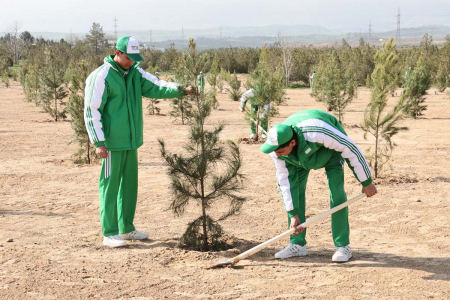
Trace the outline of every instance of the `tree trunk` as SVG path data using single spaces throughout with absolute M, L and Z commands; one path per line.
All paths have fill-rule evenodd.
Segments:
M 89 136 L 87 139 L 87 159 L 89 165 L 91 163 L 90 156 L 90 145 Z
M 56 90 L 55 91 L 55 120 L 57 123 L 58 119 L 58 114 L 57 105 Z

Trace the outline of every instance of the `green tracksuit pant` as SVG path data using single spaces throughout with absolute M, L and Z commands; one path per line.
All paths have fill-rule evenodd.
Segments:
M 269 119 L 265 118 L 261 121 L 263 122 L 260 121 L 260 124 L 263 129 L 267 132 L 268 128 L 268 120 Z M 251 112 L 252 114 L 256 114 L 258 111 L 259 105 L 257 104 L 251 104 Z M 251 134 L 256 133 L 256 125 L 252 122 L 250 126 L 250 132 L 253 133 Z M 259 114 L 263 113 L 260 110 Z
M 100 216 L 102 227 L 103 236 L 108 236 L 120 234 L 125 234 L 135 230 L 133 223 L 136 208 L 138 184 L 138 165 L 137 150 L 128 150 L 124 151 L 108 151 L 108 159 L 102 159 L 102 168 L 99 181 L 100 211 Z
M 325 167 L 330 195 L 330 209 L 347 201 L 347 196 L 344 187 L 344 173 L 343 164 L 344 160 L 332 159 Z M 348 206 L 332 214 L 331 219 L 332 234 L 335 246 L 338 247 L 349 245 L 349 238 L 350 230 L 348 220 Z M 293 188 L 294 182 L 297 182 L 294 188 L 299 188 L 298 199 L 292 199 L 294 207 L 298 207 L 300 212 L 299 218 L 301 223 L 305 222 L 305 192 L 309 171 L 302 168 L 298 168 L 297 173 L 290 182 L 291 182 L 291 191 Z M 291 235 L 290 238 L 290 244 L 306 245 L 306 228 L 303 232 L 295 236 Z M 290 219 L 288 216 L 288 229 L 290 225 Z

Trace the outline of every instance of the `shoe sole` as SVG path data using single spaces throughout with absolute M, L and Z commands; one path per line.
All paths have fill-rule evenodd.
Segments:
M 126 246 L 129 244 L 126 243 L 122 245 L 116 245 L 114 246 L 103 243 L 103 245 L 111 248 L 117 248 Z
M 345 261 L 341 261 L 335 260 L 332 259 L 332 262 L 339 263 L 343 263 L 347 262 L 351 260 L 353 256 L 349 256 L 351 257 L 349 259 Z
M 274 257 L 277 259 L 287 259 L 297 257 L 302 257 L 307 256 L 307 252 L 306 254 L 297 255 L 286 257 L 281 257 L 283 258 Z
M 123 241 L 124 240 L 144 240 L 148 239 L 148 237 L 139 239 L 135 238 L 129 238 L 121 237 Z

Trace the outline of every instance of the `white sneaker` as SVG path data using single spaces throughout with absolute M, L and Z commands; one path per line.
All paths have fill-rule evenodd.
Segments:
M 256 134 L 252 133 L 250 136 L 250 139 L 255 139 L 256 138 Z
M 124 240 L 143 240 L 148 238 L 149 236 L 149 234 L 147 233 L 141 232 L 137 230 L 135 230 L 126 234 L 120 234 L 120 237 Z
M 262 134 L 261 137 L 264 139 L 266 139 L 267 135 L 266 137 L 266 134 Z
M 127 242 L 122 239 L 119 235 L 111 235 L 113 236 L 104 237 L 103 241 L 103 245 L 108 246 L 113 248 L 125 246 L 127 245 Z
M 347 262 L 352 257 L 352 253 L 350 248 L 347 244 L 347 246 L 341 247 L 337 247 L 337 249 L 333 256 L 332 257 L 332 261 L 335 262 Z
M 284 259 L 292 257 L 301 256 L 306 256 L 307 254 L 306 245 L 303 246 L 290 243 L 286 248 L 280 251 L 275 254 L 275 258 Z

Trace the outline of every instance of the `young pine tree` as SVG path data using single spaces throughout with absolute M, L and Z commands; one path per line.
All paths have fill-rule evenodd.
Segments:
M 218 55 L 219 54 L 215 53 L 211 67 L 211 68 L 207 75 L 207 80 L 211 87 L 213 91 L 216 91 L 216 87 L 220 78 L 219 73 L 220 75 L 219 65 L 218 67 L 219 63 Z
M 227 81 L 230 86 L 230 88 L 226 88 L 226 92 L 227 91 L 230 98 L 231 99 L 234 101 L 239 101 L 243 93 L 240 89 L 241 87 L 241 82 L 238 78 L 235 72 L 234 72 L 232 76 L 230 73 L 228 77 L 227 75 Z
M 207 98 L 207 94 L 197 94 L 189 97 L 193 107 L 191 115 L 192 119 L 188 141 L 184 146 L 186 154 L 172 154 L 167 152 L 164 141 L 160 139 L 161 151 L 162 156 L 169 166 L 168 173 L 171 179 L 171 186 L 173 195 L 172 210 L 178 216 L 183 214 L 192 199 L 200 203 L 201 213 L 199 217 L 191 222 L 180 240 L 179 245 L 203 251 L 219 249 L 223 246 L 221 239 L 223 232 L 219 222 L 239 211 L 245 199 L 236 193 L 240 188 L 242 176 L 239 171 L 242 163 L 238 146 L 229 140 L 229 153 L 219 142 L 219 135 L 224 127 L 223 123 L 213 128 L 205 126 L 206 119 L 210 115 L 212 108 L 212 100 Z M 197 54 L 194 41 L 190 38 L 189 50 L 183 53 L 177 69 L 177 78 L 186 78 L 181 83 L 196 86 L 196 76 L 203 67 L 203 61 Z M 230 209 L 216 220 L 209 214 L 216 202 L 223 205 L 224 200 L 230 200 Z M 221 174 L 217 174 L 217 170 L 224 170 Z
M 342 122 L 345 109 L 349 103 L 353 100 L 357 92 L 357 81 L 351 68 L 344 69 L 335 50 L 334 49 L 331 55 L 326 62 L 321 62 L 318 70 L 317 79 L 315 84 L 314 95 L 318 101 L 323 102 L 327 107 L 329 111 L 333 111 L 338 118 L 339 122 Z
M 364 112 L 364 120 L 361 126 L 364 131 L 364 137 L 366 140 L 368 134 L 372 135 L 375 139 L 374 151 L 368 157 L 369 162 L 374 171 L 375 178 L 377 178 L 379 173 L 384 165 L 390 160 L 395 143 L 392 141 L 392 137 L 401 131 L 408 130 L 408 127 L 401 127 L 397 124 L 403 119 L 403 104 L 401 98 L 395 107 L 387 112 L 387 96 L 396 83 L 395 73 L 391 72 L 397 68 L 398 58 L 395 48 L 397 44 L 393 44 L 393 38 L 388 42 L 384 43 L 382 48 L 377 51 L 375 55 L 375 68 L 372 74 L 371 88 L 372 94 L 371 100 Z
M 9 78 L 8 74 L 6 70 L 5 69 L 2 75 L 2 81 L 6 88 L 9 88 L 10 85 Z
M 95 147 L 90 142 L 84 119 L 84 94 L 86 79 L 90 73 L 87 64 L 83 59 L 70 71 L 70 83 L 71 81 L 69 100 L 67 107 L 67 110 L 71 117 L 71 126 L 74 132 L 72 141 L 69 143 L 77 142 L 79 146 L 78 150 L 74 155 L 76 158 L 76 163 L 85 163 L 90 164 L 95 156 Z
M 149 115 L 159 115 L 160 113 L 160 108 L 155 106 L 161 102 L 157 99 L 151 98 L 147 98 L 149 101 L 147 107 L 147 108 Z
M 66 109 L 62 107 L 66 104 L 62 101 L 68 94 L 66 87 L 65 73 L 67 66 L 67 57 L 60 47 L 53 46 L 46 49 L 45 53 L 46 59 L 45 65 L 41 72 L 40 77 L 41 88 L 40 91 L 40 98 L 44 111 L 50 114 L 51 117 L 57 122 L 59 118 L 66 119 Z
M 263 48 L 261 52 L 259 61 L 255 69 L 250 74 L 246 83 L 246 89 L 253 89 L 254 96 L 249 99 L 250 103 L 258 105 L 258 109 L 252 109 L 250 113 L 246 111 L 246 120 L 250 125 L 256 122 L 255 126 L 256 142 L 259 138 L 259 126 L 264 123 L 269 124 L 270 118 L 276 115 L 278 110 L 273 106 L 281 104 L 284 102 L 284 93 L 285 82 L 283 73 L 279 70 L 272 70 L 268 62 L 268 58 L 266 48 Z M 264 107 L 269 104 L 271 107 L 268 113 L 264 115 Z
M 408 116 L 415 119 L 423 115 L 423 111 L 425 111 L 427 106 L 423 104 L 425 101 L 424 95 L 425 95 L 427 89 L 429 89 L 431 84 L 430 76 L 426 73 L 426 64 L 424 55 L 422 54 L 419 59 L 416 67 L 411 70 L 411 74 L 407 77 L 406 86 L 402 94 L 402 100 L 404 104 L 404 113 Z

